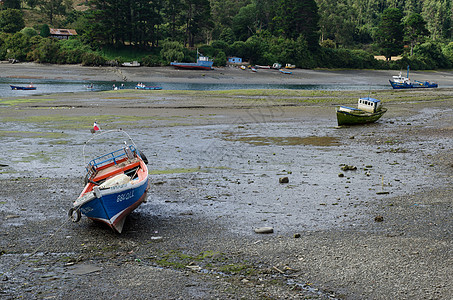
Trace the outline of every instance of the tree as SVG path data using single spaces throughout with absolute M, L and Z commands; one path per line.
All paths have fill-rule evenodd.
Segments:
M 20 10 L 16 9 L 8 9 L 0 11 L 0 30 L 7 33 L 15 33 L 19 31 L 23 28 L 25 27 L 25 23 L 22 12 Z
M 409 16 L 405 22 L 406 34 L 408 39 L 410 43 L 410 53 L 411 57 L 413 54 L 413 48 L 419 41 L 423 39 L 427 36 L 429 32 L 426 28 L 426 23 L 421 15 L 417 13 L 414 13 Z
M 451 0 L 424 0 L 423 3 L 423 8 L 422 13 L 423 17 L 427 22 L 427 27 L 431 34 L 431 38 L 434 40 L 445 38 L 450 38 L 452 33 L 451 30 L 451 23 L 452 13 Z
M 319 47 L 319 31 L 318 20 L 319 22 L 318 8 L 315 0 L 279 0 L 279 4 L 274 19 L 274 25 L 277 32 L 281 32 L 285 37 L 296 40 L 301 34 L 307 42 L 310 50 L 314 50 Z
M 25 61 L 28 53 L 31 49 L 30 48 L 29 38 L 23 34 L 19 32 L 18 32 L 6 39 L 5 44 L 5 46 L 7 50 L 6 58 L 11 58 L 16 59 L 20 61 Z
M 387 8 L 383 13 L 381 18 L 381 22 L 379 23 L 378 34 L 379 45 L 381 49 L 381 53 L 385 56 L 387 60 L 390 60 L 391 56 L 395 56 L 401 54 L 403 50 L 403 31 L 402 20 L 403 14 L 399 9 L 395 8 Z
M 50 29 L 48 25 L 47 24 L 43 24 L 41 27 L 40 32 L 40 36 L 43 37 L 49 37 L 50 35 Z
M 174 41 L 167 40 L 162 43 L 161 57 L 168 62 L 175 61 L 182 61 L 184 58 L 184 51 L 183 53 L 184 48 L 183 45 L 178 42 Z
M 20 32 L 24 34 L 25 35 L 30 38 L 34 36 L 38 35 L 38 32 L 34 29 L 30 27 L 26 27 L 24 28 L 20 31 Z
M 67 7 L 63 1 L 64 0 L 43 0 L 39 2 L 39 4 L 40 10 L 46 15 L 48 20 L 51 25 L 54 25 L 55 18 L 60 15 L 64 15 L 66 12 Z
M 348 46 L 353 44 L 354 34 L 357 31 L 356 26 L 357 24 L 353 21 L 356 19 L 355 14 L 355 9 L 352 9 L 346 0 L 333 1 L 331 0 L 318 0 L 320 18 L 319 23 L 321 30 L 322 40 L 327 39 L 332 39 L 338 44 L 340 44 Z
M 254 4 L 250 4 L 241 8 L 236 16 L 234 16 L 232 23 L 232 29 L 234 33 L 238 40 L 244 41 L 255 34 L 258 28 L 258 23 L 256 5 Z
M 19 0 L 3 0 L 1 1 L 2 7 L 4 9 L 10 8 L 11 9 L 20 9 L 21 7 L 21 1 Z
M 204 40 L 202 34 L 205 30 L 212 28 L 213 24 L 211 18 L 210 4 L 209 0 L 183 0 L 183 8 L 182 13 L 184 21 L 185 27 L 185 39 L 184 44 L 186 44 L 190 47 L 194 47 L 196 41 Z

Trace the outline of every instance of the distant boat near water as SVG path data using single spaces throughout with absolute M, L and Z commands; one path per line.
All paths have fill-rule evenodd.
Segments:
M 162 90 L 162 87 L 156 86 L 147 86 L 143 84 L 140 84 L 140 83 L 135 86 L 135 89 L 144 90 Z
M 438 84 L 434 82 L 426 81 L 416 81 L 416 80 L 412 82 L 410 78 L 409 77 L 409 65 L 407 68 L 407 75 L 406 77 L 402 76 L 402 75 L 401 71 L 398 76 L 393 76 L 393 78 L 389 80 L 390 83 L 394 90 L 395 89 L 399 89 L 420 88 L 437 88 Z
M 347 125 L 356 125 L 361 124 L 372 123 L 378 120 L 388 109 L 383 107 L 381 101 L 373 98 L 367 97 L 359 98 L 357 108 L 355 108 L 344 106 L 340 106 L 336 108 L 336 111 L 338 126 Z
M 18 86 L 10 85 L 11 89 L 14 90 L 36 90 L 36 87 L 30 84 L 31 85 L 25 86 Z
M 122 63 L 122 66 L 127 67 L 139 67 L 140 65 L 140 63 L 136 61 L 132 61 L 134 62 L 126 62 Z

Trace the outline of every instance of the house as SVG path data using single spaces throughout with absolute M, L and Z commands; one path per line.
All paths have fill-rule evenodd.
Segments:
M 229 57 L 228 59 L 228 63 L 233 64 L 241 64 L 242 62 L 242 58 L 236 57 Z
M 69 39 L 69 37 L 78 35 L 77 34 L 77 32 L 73 29 L 61 29 L 49 28 L 50 30 L 50 37 L 53 37 L 59 39 Z

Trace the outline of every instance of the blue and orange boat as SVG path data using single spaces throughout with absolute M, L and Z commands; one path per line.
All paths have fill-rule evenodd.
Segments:
M 123 147 L 97 157 L 89 161 L 86 165 L 85 187 L 77 199 L 73 204 L 68 214 L 74 222 L 78 222 L 81 218 L 82 214 L 92 220 L 101 222 L 106 224 L 118 233 L 122 232 L 124 223 L 127 216 L 142 203 L 146 202 L 148 187 L 148 176 L 147 159 L 145 155 L 139 151 L 128 134 L 122 130 L 112 130 L 95 134 L 84 146 L 84 159 L 85 157 L 85 146 L 94 138 L 107 133 L 123 133 L 129 138 L 130 143 L 125 142 Z

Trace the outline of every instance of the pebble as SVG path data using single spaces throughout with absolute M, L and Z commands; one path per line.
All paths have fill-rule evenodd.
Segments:
M 279 178 L 279 183 L 289 183 L 289 178 L 287 177 L 283 177 Z
M 274 231 L 273 227 L 259 227 L 261 228 L 256 228 L 254 229 L 255 233 L 262 234 L 266 234 L 273 233 Z

